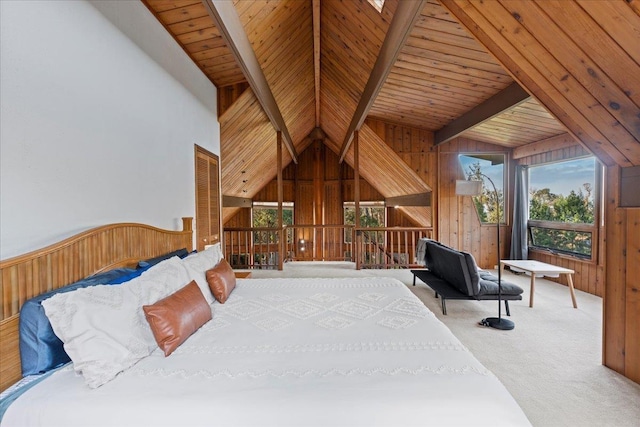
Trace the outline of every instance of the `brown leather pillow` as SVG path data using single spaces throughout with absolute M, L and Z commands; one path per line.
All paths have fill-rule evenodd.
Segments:
M 207 303 L 200 289 L 195 281 L 191 281 L 189 284 L 172 294 L 158 301 L 154 304 L 143 306 L 144 313 L 153 333 L 155 339 L 160 349 L 164 351 L 165 356 L 169 355 L 191 335 L 203 325 L 212 319 L 211 308 Z
M 235 275 L 229 263 L 224 258 L 212 269 L 206 271 L 206 278 L 209 285 L 210 289 L 217 301 L 223 304 L 227 299 L 234 288 L 236 283 Z

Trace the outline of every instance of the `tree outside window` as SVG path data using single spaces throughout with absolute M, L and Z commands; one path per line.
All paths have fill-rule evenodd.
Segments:
M 587 258 L 591 258 L 593 253 L 593 238 L 596 227 L 595 185 L 596 179 L 596 162 L 594 157 L 590 157 L 529 167 L 529 229 L 531 246 Z
M 277 203 L 269 202 L 254 202 L 252 213 L 252 223 L 254 228 L 276 228 L 278 225 L 278 212 Z M 272 231 L 254 231 L 254 243 L 276 243 L 278 234 Z M 293 203 L 283 203 L 283 225 L 293 225 Z
M 372 228 L 385 227 L 386 222 L 385 219 L 386 210 L 383 202 L 360 202 L 360 226 L 364 228 Z M 355 225 L 355 202 L 344 202 L 344 225 Z M 345 230 L 345 242 L 348 243 L 352 242 L 351 230 Z M 380 235 L 376 240 L 383 239 L 384 237 L 383 233 L 376 233 Z
M 471 180 L 483 181 L 482 193 L 478 196 L 473 196 L 473 201 L 481 223 L 492 223 L 494 224 L 498 222 L 498 206 L 500 211 L 500 223 L 505 223 L 504 183 L 505 170 L 504 166 L 505 160 L 504 154 L 463 154 L 459 156 L 459 161 L 466 179 Z M 488 181 L 487 177 L 494 183 L 497 191 L 497 197 L 493 185 Z

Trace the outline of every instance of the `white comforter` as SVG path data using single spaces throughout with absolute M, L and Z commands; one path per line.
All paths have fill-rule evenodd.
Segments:
M 56 373 L 24 394 L 6 412 L 1 426 L 327 426 L 492 425 L 530 425 L 525 415 L 498 379 L 478 362 L 439 320 L 399 280 L 378 278 L 346 279 L 240 279 L 227 304 L 212 303 L 213 318 L 168 358 L 159 350 L 97 389 L 91 391 L 69 366 Z

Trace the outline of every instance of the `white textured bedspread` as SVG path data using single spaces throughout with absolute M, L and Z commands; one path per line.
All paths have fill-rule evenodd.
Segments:
M 212 303 L 213 318 L 167 358 L 158 350 L 98 389 L 90 390 L 69 366 L 52 375 L 19 398 L 6 412 L 2 426 L 389 426 L 429 425 L 434 426 L 529 425 L 527 418 L 506 389 L 400 281 L 382 278 L 344 279 L 241 279 L 226 304 Z

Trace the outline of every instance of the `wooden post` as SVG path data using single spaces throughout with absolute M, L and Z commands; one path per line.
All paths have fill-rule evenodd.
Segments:
M 357 233 L 360 226 L 360 185 L 359 162 L 359 132 L 357 129 L 354 133 L 353 143 L 354 155 L 354 187 L 355 221 L 356 236 L 354 236 L 354 252 L 356 259 L 356 270 L 360 269 L 360 253 L 361 236 Z
M 282 167 L 283 163 L 282 154 L 282 134 L 279 130 L 277 133 L 277 184 L 278 206 L 278 212 L 277 216 L 278 220 L 279 249 L 278 258 L 278 270 L 282 271 L 283 267 L 286 243 L 286 237 L 283 231 L 283 180 Z
M 314 216 L 313 223 L 317 226 L 323 225 L 324 191 L 324 160 L 323 149 L 324 145 L 321 140 L 315 140 L 314 155 Z M 314 239 L 314 250 L 313 259 L 323 259 L 323 232 L 322 228 L 316 228 Z

